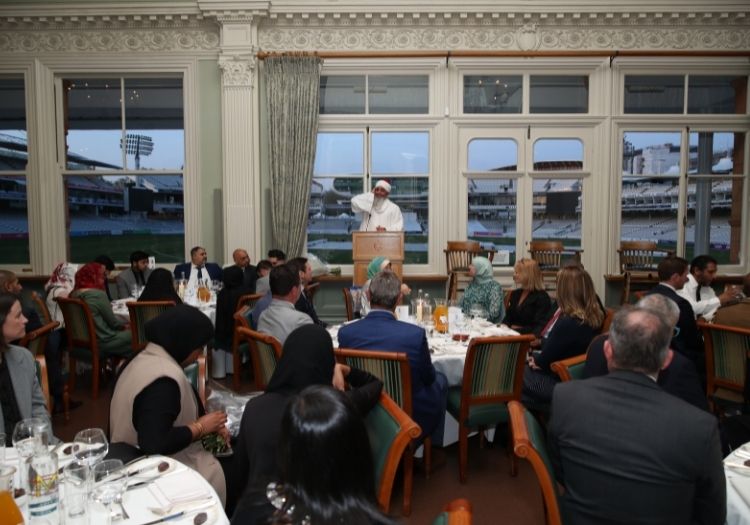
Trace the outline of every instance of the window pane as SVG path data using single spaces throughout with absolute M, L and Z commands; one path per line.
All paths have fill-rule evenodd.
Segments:
M 689 260 L 698 255 L 708 254 L 716 258 L 719 264 L 740 264 L 741 228 L 741 206 L 743 190 L 743 180 L 738 178 L 732 179 L 720 179 L 691 179 L 688 184 L 687 225 L 685 236 L 686 243 L 685 250 L 686 256 Z
M 372 148 L 371 173 L 375 175 L 390 174 L 427 174 L 429 170 L 429 134 L 425 132 L 373 132 L 371 136 Z
M 550 75 L 538 76 L 531 75 L 530 80 L 530 113 L 588 113 L 588 76 L 554 76 Z
M 316 147 L 316 153 L 313 172 L 314 176 L 325 175 L 364 175 L 364 144 L 363 133 L 356 133 L 318 133 Z
M 105 253 L 116 261 L 128 261 L 131 252 L 141 249 L 155 256 L 157 263 L 171 263 L 182 262 L 184 258 L 184 226 L 183 183 L 182 174 L 132 177 L 126 176 L 68 176 L 64 178 L 66 188 L 69 224 L 70 257 L 73 262 L 88 262 L 101 253 Z
M 182 89 L 182 79 L 163 78 L 161 79 L 125 79 L 125 109 L 127 152 L 127 169 L 182 169 L 184 165 L 183 98 Z
M 429 214 L 428 210 L 429 196 L 429 180 L 425 177 L 404 177 L 391 180 L 392 189 L 389 196 L 390 200 L 399 206 L 403 216 L 405 239 L 405 249 L 404 260 L 405 264 L 428 264 L 428 236 Z
M 684 75 L 627 75 L 625 78 L 624 113 L 651 114 L 683 114 L 684 100 Z
M 533 151 L 533 169 L 537 171 L 583 170 L 583 142 L 579 139 L 539 139 L 534 142 Z
M 582 202 L 582 181 L 578 179 L 535 179 L 533 183 L 533 219 L 532 240 L 561 240 L 567 250 L 581 250 Z
M 121 84 L 119 78 L 113 79 L 67 79 L 62 81 L 66 96 L 65 105 L 67 110 L 66 135 L 67 153 L 67 170 L 102 170 L 123 168 L 123 159 L 121 147 L 122 131 L 121 104 Z
M 30 260 L 29 249 L 29 234 L 27 212 L 27 199 L 26 178 L 22 176 L 14 176 L 0 175 L 0 240 L 2 244 L 2 250 L 0 250 L 0 264 L 28 264 Z M 0 146 L 0 155 L 5 155 L 5 149 Z
M 517 201 L 517 182 L 512 179 L 468 179 L 468 228 L 467 235 L 468 239 L 481 242 L 483 246 L 500 251 L 510 251 L 509 265 L 513 265 L 515 261 L 516 217 Z
M 27 161 L 27 142 L 25 104 L 24 82 L 23 78 L 6 78 L 0 77 L 0 170 L 25 170 Z
M 320 114 L 365 114 L 365 76 L 361 75 L 357 76 L 345 76 L 321 76 L 320 83 Z
M 358 231 L 360 224 L 359 215 L 352 214 L 351 201 L 352 196 L 363 192 L 363 177 L 340 177 L 334 178 L 324 177 L 315 178 L 312 182 L 308 219 L 307 252 L 314 254 L 327 263 L 334 264 L 352 264 L 352 253 L 351 232 Z
M 473 171 L 517 171 L 518 146 L 515 140 L 511 139 L 472 139 L 468 145 L 468 170 Z
M 662 132 L 625 132 L 623 140 L 623 177 L 654 175 L 672 177 L 678 177 L 680 173 L 680 133 Z
M 521 113 L 522 107 L 522 76 L 518 75 L 489 76 L 483 75 L 465 75 L 464 80 L 464 113 L 496 113 L 500 114 L 515 113 Z
M 721 132 L 691 132 L 689 136 L 690 149 L 689 162 L 689 174 L 700 174 L 704 175 L 715 174 L 742 174 L 744 142 L 745 135 L 741 133 Z
M 688 79 L 688 113 L 711 114 L 746 114 L 747 76 L 711 76 L 691 75 Z
M 425 75 L 389 75 L 385 76 L 368 76 L 369 110 L 370 114 L 427 114 L 429 106 L 429 77 Z

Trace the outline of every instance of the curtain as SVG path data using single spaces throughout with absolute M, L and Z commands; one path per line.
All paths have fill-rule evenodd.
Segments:
M 273 248 L 281 249 L 290 258 L 302 255 L 306 237 L 307 219 L 317 137 L 321 59 L 316 57 L 290 56 L 286 57 L 270 57 L 265 60 L 266 98 L 269 120 L 269 149 L 271 184 L 271 211 Z

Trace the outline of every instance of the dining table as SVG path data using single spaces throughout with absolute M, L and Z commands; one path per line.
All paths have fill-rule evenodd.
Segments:
M 203 302 L 199 300 L 195 294 L 185 294 L 184 303 L 197 308 L 209 318 L 214 326 L 215 325 L 216 319 L 216 293 L 211 293 L 211 299 L 207 302 Z M 131 298 L 118 299 L 111 302 L 112 309 L 115 315 L 127 322 L 129 321 L 129 312 L 127 307 L 127 303 L 137 300 L 131 297 Z
M 726 519 L 727 525 L 750 525 L 750 465 L 750 442 L 736 449 L 724 459 L 724 467 L 726 483 L 727 514 Z M 748 460 L 748 465 L 744 464 Z

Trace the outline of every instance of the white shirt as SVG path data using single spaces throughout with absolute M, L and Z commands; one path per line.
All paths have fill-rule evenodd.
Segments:
M 199 267 L 191 263 L 191 267 L 190 274 L 187 285 L 187 289 L 193 289 L 197 288 L 198 282 L 198 269 Z M 210 276 L 207 270 L 204 265 L 202 268 L 201 266 L 202 279 L 205 280 L 207 279 L 210 280 Z
M 401 211 L 399 207 L 387 198 L 375 200 L 375 195 L 371 192 L 367 192 L 353 197 L 351 201 L 353 211 L 362 215 L 362 221 L 360 227 L 360 231 L 377 231 L 377 227 L 383 227 L 388 231 L 403 231 L 403 219 Z
M 715 292 L 710 286 L 700 286 L 696 279 L 692 274 L 688 274 L 688 281 L 681 290 L 676 292 L 691 304 L 696 317 L 701 316 L 707 321 L 711 321 L 717 310 L 720 306 L 720 301 Z M 700 288 L 700 300 L 699 302 L 697 292 Z

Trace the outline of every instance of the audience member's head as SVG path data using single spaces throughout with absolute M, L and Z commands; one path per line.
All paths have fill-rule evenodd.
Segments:
M 265 259 L 258 262 L 256 266 L 256 273 L 259 278 L 267 276 L 270 272 L 273 267 L 272 263 Z
M 77 269 L 77 265 L 65 262 L 60 262 L 55 268 L 45 286 L 45 292 L 49 292 L 52 288 L 64 288 L 70 291 L 74 288 L 75 278 L 75 274 Z
M 688 263 L 684 258 L 676 257 L 666 257 L 659 262 L 657 269 L 658 277 L 660 282 L 668 284 L 677 290 L 682 289 L 687 281 Z
M 130 262 L 132 270 L 142 272 L 146 270 L 148 266 L 148 262 L 149 256 L 146 252 L 142 251 L 133 251 L 130 256 Z
M 0 337 L 0 350 L 7 350 L 10 342 L 15 341 L 21 338 L 25 335 L 25 328 L 27 320 L 23 315 L 21 305 L 18 298 L 14 293 L 2 292 L 0 295 L 0 325 L 2 328 L 2 337 Z
M 341 392 L 329 386 L 309 386 L 287 405 L 282 421 L 279 448 L 281 485 L 280 489 L 285 497 L 284 505 L 276 512 L 276 523 L 382 523 L 384 519 L 377 507 L 375 499 L 374 468 L 367 431 L 363 421 L 351 400 Z
M 368 265 L 367 270 L 367 279 L 371 280 L 376 274 L 389 268 L 391 264 L 390 260 L 382 256 L 378 256 L 373 259 Z
M 173 301 L 177 304 L 181 304 L 182 300 L 175 291 L 173 273 L 163 268 L 156 268 L 150 274 L 146 284 L 138 300 L 142 302 L 145 301 Z
M 666 323 L 673 329 L 678 324 L 680 313 L 679 307 L 676 302 L 664 295 L 660 294 L 651 294 L 643 297 L 636 304 L 637 307 L 646 310 L 663 317 Z
M 115 267 L 114 261 L 110 257 L 103 254 L 96 257 L 93 261 L 100 264 L 104 267 L 105 271 L 105 276 L 108 276 L 110 272 L 114 271 Z
M 147 341 L 151 342 L 160 346 L 178 363 L 184 366 L 197 350 L 201 350 L 206 344 L 212 340 L 214 333 L 213 325 L 208 317 L 195 307 L 182 304 L 168 309 L 153 319 L 146 323 L 144 328 Z
M 672 335 L 672 328 L 663 317 L 651 311 L 642 308 L 625 306 L 616 313 L 610 327 L 609 337 L 605 345 L 605 352 L 610 370 L 615 369 L 636 371 L 651 375 L 657 374 L 662 368 L 668 364 L 669 346 Z
M 278 249 L 272 249 L 268 251 L 268 260 L 273 266 L 277 266 L 281 264 L 284 264 L 286 260 L 286 256 L 284 252 Z
M 106 273 L 105 267 L 101 264 L 96 262 L 92 262 L 84 265 L 75 273 L 75 290 L 86 289 L 95 289 L 105 291 Z
M 401 284 L 400 280 L 396 274 L 392 272 L 382 271 L 374 276 L 370 283 L 368 292 L 371 308 L 376 309 L 382 309 L 394 311 L 401 297 Z
M 515 263 L 513 279 L 522 289 L 532 291 L 540 291 L 544 290 L 544 286 L 541 271 L 536 260 L 527 258 L 522 258 Z
M 474 256 L 469 267 L 469 275 L 472 276 L 475 282 L 480 283 L 488 282 L 493 280 L 493 272 L 492 265 L 488 258 L 483 256 Z
M 207 258 L 207 253 L 204 247 L 199 246 L 195 246 L 190 250 L 191 260 L 192 264 L 198 267 L 202 267 L 205 265 Z
M 235 249 L 232 254 L 233 260 L 236 266 L 244 269 L 246 267 L 250 264 L 250 258 L 247 251 L 243 249 Z
M 307 258 L 301 257 L 297 257 L 292 259 L 286 263 L 288 265 L 299 273 L 300 279 L 301 284 L 305 285 L 312 281 L 312 268 Z
M 284 342 L 282 355 L 266 388 L 266 392 L 275 392 L 285 394 L 294 394 L 311 385 L 332 385 L 335 362 L 332 339 L 326 330 L 319 325 L 307 324 L 292 331 Z
M 0 270 L 0 293 L 5 292 L 18 296 L 22 292 L 22 287 L 19 280 L 17 276 L 14 272 L 7 270 Z
M 270 271 L 269 283 L 272 295 L 278 298 L 288 298 L 290 302 L 295 302 L 299 294 L 299 284 L 300 286 L 299 272 L 288 265 L 284 264 L 275 267 Z
M 598 301 L 592 280 L 589 274 L 580 266 L 567 266 L 558 271 L 556 295 L 557 303 L 563 314 L 573 317 L 594 328 L 600 328 L 604 319 L 604 314 Z
M 708 255 L 700 255 L 691 260 L 689 270 L 700 286 L 710 286 L 716 275 L 717 271 L 717 260 Z

